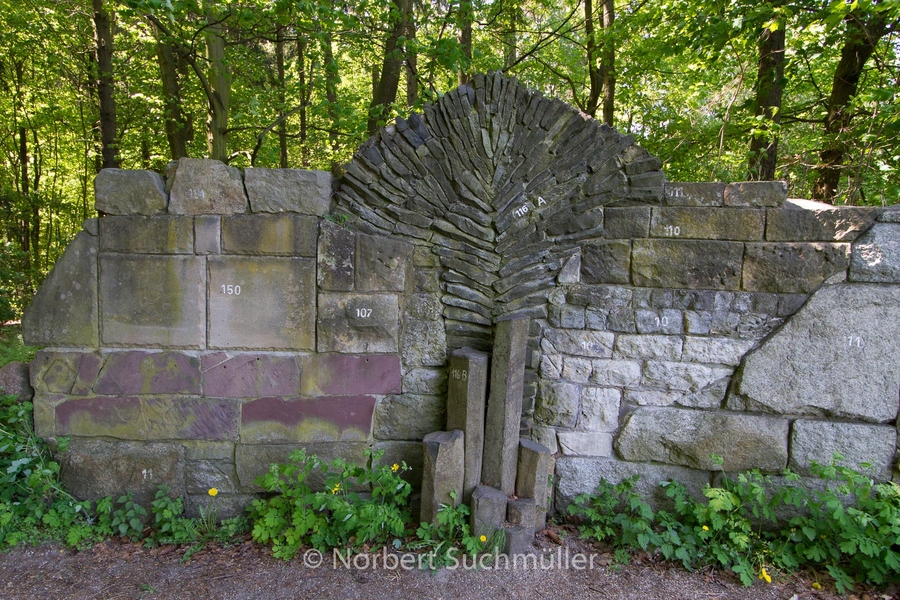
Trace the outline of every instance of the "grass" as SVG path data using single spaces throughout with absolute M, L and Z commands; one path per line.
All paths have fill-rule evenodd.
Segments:
M 22 337 L 21 325 L 16 322 L 14 323 L 5 323 L 0 326 L 0 368 L 12 362 L 30 362 L 34 357 L 39 348 L 24 345 Z

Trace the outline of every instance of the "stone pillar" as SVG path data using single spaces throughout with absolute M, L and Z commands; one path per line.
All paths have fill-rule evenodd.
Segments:
M 549 478 L 552 471 L 552 454 L 548 448 L 534 441 L 522 438 L 519 443 L 518 456 L 518 470 L 515 491 L 520 498 L 533 498 L 535 503 L 534 527 L 537 532 L 545 527 L 547 512 L 549 508 Z
M 517 453 L 521 420 L 525 362 L 527 353 L 527 338 L 531 321 L 526 317 L 502 321 L 496 325 L 492 359 L 490 394 L 487 411 L 482 478 L 484 484 L 498 489 L 507 495 L 512 495 L 515 488 Z
M 423 439 L 423 470 L 420 521 L 434 523 L 441 504 L 456 506 L 462 499 L 464 467 L 464 433 L 458 430 L 443 432 L 434 432 L 426 435 Z M 455 492 L 455 500 L 451 496 L 451 492 Z
M 497 530 L 504 527 L 507 509 L 507 495 L 499 490 L 483 485 L 478 485 L 473 492 L 471 504 L 471 531 L 473 536 L 479 536 L 484 535 L 489 537 Z
M 447 430 L 462 429 L 465 435 L 465 473 L 463 489 L 463 501 L 468 503 L 475 487 L 481 482 L 488 366 L 489 354 L 466 348 L 453 351 L 450 361 L 447 412 Z

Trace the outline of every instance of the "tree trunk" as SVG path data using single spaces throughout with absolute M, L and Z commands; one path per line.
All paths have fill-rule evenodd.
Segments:
M 285 68 L 284 59 L 285 55 L 284 42 L 284 27 L 279 26 L 276 31 L 276 67 L 278 82 L 278 99 L 279 103 L 278 110 L 280 120 L 278 128 L 280 168 L 288 168 L 287 137 L 287 127 L 284 113 L 286 106 L 285 73 Z
M 601 56 L 602 63 L 601 67 L 603 79 L 603 121 L 610 125 L 614 126 L 614 105 L 616 76 L 615 75 L 615 55 L 616 49 L 613 31 L 615 16 L 614 0 L 605 0 L 603 20 L 604 38 L 603 52 Z
M 778 133 L 771 130 L 769 122 L 776 126 L 780 123 L 783 88 L 785 45 L 785 31 L 783 25 L 774 31 L 765 27 L 759 42 L 759 56 L 757 80 L 755 116 L 764 118 L 759 127 L 762 131 L 754 135 L 750 143 L 749 170 L 748 180 L 768 181 L 774 179 L 777 161 Z
M 589 77 L 589 95 L 585 105 L 585 112 L 594 118 L 599 105 L 599 100 L 602 92 L 603 82 L 599 66 L 597 47 L 594 31 L 594 25 L 593 4 L 592 0 L 584 0 L 585 30 L 588 73 Z
M 113 68 L 112 64 L 113 50 L 113 38 L 110 17 L 105 8 L 103 0 L 92 0 L 93 16 L 95 31 L 96 55 L 98 70 L 97 86 L 99 99 L 102 168 L 119 168 L 118 148 L 116 137 L 116 107 L 113 95 Z
M 154 30 L 157 43 L 157 56 L 164 100 L 165 122 L 166 135 L 170 151 L 170 157 L 173 161 L 187 156 L 187 143 L 189 131 L 189 126 L 185 119 L 181 110 L 181 102 L 178 64 L 173 46 L 168 42 L 158 28 L 154 26 Z
M 413 107 L 418 99 L 417 57 L 415 50 L 415 42 L 406 44 L 405 62 L 406 74 L 406 96 L 407 106 Z M 416 24 L 412 14 L 409 15 L 407 32 L 405 37 L 409 41 L 414 41 L 416 37 Z
M 370 107 L 367 128 L 369 136 L 374 135 L 389 113 L 390 106 L 396 99 L 399 83 L 403 51 L 400 38 L 407 32 L 411 5 L 411 0 L 392 0 L 393 8 L 391 15 L 393 26 L 386 42 L 385 51 L 380 74 Z
M 459 14 L 457 19 L 459 31 L 458 40 L 464 59 L 458 71 L 458 85 L 462 86 L 471 79 L 470 68 L 472 57 L 472 25 L 474 17 L 473 6 L 471 0 L 460 0 L 459 5 Z
M 227 143 L 227 133 L 230 96 L 230 70 L 227 66 L 222 15 L 207 3 L 206 8 L 208 26 L 205 33 L 209 70 L 208 79 L 211 90 L 207 128 L 209 158 L 216 160 L 228 162 Z
M 856 15 L 850 14 L 847 18 L 847 32 L 845 36 L 840 59 L 834 74 L 832 90 L 828 102 L 828 110 L 825 120 L 825 137 L 824 146 L 820 156 L 817 178 L 813 188 L 813 198 L 830 204 L 834 202 L 842 171 L 846 144 L 840 137 L 849 126 L 852 116 L 848 106 L 852 97 L 856 95 L 859 81 L 865 64 L 874 52 L 878 42 L 888 31 L 887 25 L 880 14 L 873 15 L 866 21 L 859 21 Z
M 307 107 L 309 102 L 311 87 L 307 82 L 308 78 L 306 64 L 307 39 L 298 34 L 297 41 L 297 57 L 298 85 L 301 97 L 301 107 L 299 112 L 300 124 L 299 138 L 301 146 L 301 161 L 303 168 L 309 168 L 311 163 L 310 158 L 310 152 L 307 143 L 308 132 L 307 115 Z
M 327 110 L 330 120 L 329 145 L 332 173 L 337 179 L 341 174 L 340 164 L 336 157 L 338 149 L 338 133 L 340 125 L 337 107 L 338 98 L 337 91 L 339 76 L 338 65 L 333 54 L 331 32 L 326 32 L 322 40 L 323 53 L 325 64 L 325 79 Z

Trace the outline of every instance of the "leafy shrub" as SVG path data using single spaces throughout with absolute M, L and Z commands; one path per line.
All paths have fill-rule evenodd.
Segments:
M 471 511 L 467 505 L 462 503 L 454 507 L 446 504 L 441 505 L 436 516 L 436 523 L 422 522 L 416 532 L 419 541 L 410 544 L 411 549 L 419 550 L 428 549 L 429 559 L 427 563 L 430 568 L 457 564 L 458 560 L 455 556 L 461 547 L 465 555 L 472 557 L 484 551 L 495 555 L 504 545 L 504 532 L 500 530 L 490 537 L 484 535 L 475 536 L 470 533 L 469 518 Z M 456 500 L 456 493 L 451 491 L 451 499 Z

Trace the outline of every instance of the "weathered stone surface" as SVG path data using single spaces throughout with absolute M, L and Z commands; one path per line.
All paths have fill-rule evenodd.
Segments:
M 756 345 L 756 341 L 729 338 L 713 337 L 701 337 L 687 336 L 684 340 L 684 344 L 682 360 L 687 362 L 708 363 L 737 366 L 745 354 Z
M 900 224 L 882 223 L 877 223 L 862 237 L 853 244 L 850 263 L 849 277 L 851 281 L 881 283 L 900 283 Z
M 768 209 L 766 213 L 766 240 L 771 241 L 799 242 L 806 241 L 828 241 L 851 242 L 872 225 L 878 215 L 878 209 L 871 207 L 863 207 L 835 206 L 808 200 L 788 199 L 783 208 Z
M 433 294 L 420 294 L 411 295 L 407 298 L 406 313 L 410 318 L 425 320 L 440 321 L 443 309 L 440 299 Z
M 464 434 L 462 430 L 455 429 L 450 431 L 429 433 L 423 437 L 423 471 L 420 522 L 436 523 L 441 504 L 455 507 L 462 501 L 465 466 Z
M 209 503 L 208 490 L 215 487 L 219 494 L 230 494 L 237 491 L 237 482 L 233 462 L 229 460 L 188 460 L 185 469 L 185 490 L 188 495 L 206 495 Z M 218 507 L 218 496 L 215 501 Z
M 557 275 L 557 283 L 562 284 L 570 284 L 580 282 L 581 274 L 581 264 L 582 256 L 579 251 L 568 258 L 564 263 Z
M 320 293 L 318 304 L 318 352 L 358 353 L 396 353 L 399 349 L 399 308 L 397 295 L 351 294 Z
M 448 377 L 446 369 L 420 368 L 408 370 L 402 379 L 402 389 L 404 393 L 432 395 L 446 395 L 448 386 Z
M 895 427 L 832 422 L 798 419 L 792 426 L 791 443 L 790 468 L 804 475 L 811 475 L 810 468 L 814 462 L 824 466 L 832 463 L 834 454 L 838 453 L 844 457 L 840 464 L 869 474 L 879 480 L 884 481 L 891 479 L 897 442 L 897 431 Z M 870 468 L 862 467 L 862 463 L 871 463 Z
M 729 406 L 745 406 L 750 409 L 783 414 L 836 416 L 875 422 L 888 422 L 897 418 L 900 383 L 900 359 L 896 350 L 896 340 L 900 338 L 900 287 L 869 284 L 841 284 L 822 288 L 774 335 L 744 359 L 741 378 L 736 390 L 744 399 L 730 398 Z
M 304 449 L 308 457 L 314 455 L 326 463 L 339 457 L 356 464 L 366 464 L 366 450 L 369 446 L 363 442 L 327 442 L 329 443 L 277 444 L 238 444 L 235 448 L 235 467 L 241 490 L 245 492 L 259 492 L 264 491 L 253 483 L 258 477 L 267 473 L 272 463 L 288 463 L 290 454 L 298 449 Z M 315 469 L 306 480 L 313 490 L 321 490 L 324 486 L 324 481 L 320 472 Z M 353 491 L 364 491 L 362 488 Z
M 201 391 L 200 360 L 196 357 L 177 352 L 161 352 L 130 351 L 126 352 L 113 352 L 107 355 L 93 388 L 95 393 L 101 395 L 167 394 L 178 394 L 199 395 Z
M 523 438 L 519 441 L 518 456 L 518 463 L 515 490 L 516 495 L 521 498 L 533 498 L 535 503 L 534 527 L 536 531 L 542 530 L 546 522 L 546 516 L 550 508 L 550 476 L 553 472 L 553 451 L 543 444 Z
M 375 398 L 371 396 L 341 396 L 329 397 L 291 399 L 275 398 L 260 398 L 242 405 L 241 430 L 241 443 L 266 443 L 367 441 L 371 432 Z
M 94 181 L 95 201 L 95 210 L 110 215 L 150 215 L 165 214 L 168 202 L 164 179 L 155 172 L 143 170 L 126 170 L 111 168 L 105 168 L 100 171 Z
M 563 381 L 550 381 L 542 380 L 540 384 L 540 392 L 534 414 L 538 422 L 548 425 L 570 428 L 574 428 L 580 411 L 581 387 L 576 384 Z
M 634 312 L 634 320 L 637 331 L 641 334 L 678 334 L 682 332 L 683 326 L 683 317 L 681 311 L 674 309 L 664 309 L 660 310 L 650 309 L 639 309 Z
M 619 422 L 619 408 L 622 394 L 620 390 L 612 388 L 584 387 L 581 392 L 580 411 L 578 418 L 577 429 L 581 431 L 592 432 L 610 432 L 618 429 Z
M 558 482 L 556 489 L 556 510 L 560 512 L 573 502 L 575 496 L 584 493 L 594 493 L 601 479 L 616 484 L 635 475 L 640 476 L 633 489 L 656 509 L 671 507 L 671 500 L 666 497 L 665 490 L 658 484 L 665 481 L 677 481 L 685 485 L 690 495 L 696 499 L 703 499 L 703 488 L 709 484 L 709 473 L 678 466 L 623 462 L 615 460 L 581 457 L 561 457 L 556 462 L 556 471 Z
M 517 497 L 508 501 L 507 506 L 507 524 L 514 526 L 528 527 L 531 531 L 533 536 L 535 525 L 536 503 L 534 498 L 525 498 Z
M 485 415 L 489 358 L 489 354 L 466 348 L 452 351 L 450 359 L 447 404 L 447 428 L 463 430 L 465 437 L 465 473 L 462 500 L 468 502 L 474 489 L 481 481 L 483 458 Z
M 541 342 L 541 349 L 546 354 L 569 354 L 577 356 L 596 358 L 608 358 L 612 356 L 612 350 L 616 336 L 608 332 L 561 330 L 547 328 L 544 332 L 544 336 Z
M 70 398 L 56 406 L 56 434 L 88 437 L 108 437 L 130 440 L 199 439 L 223 440 L 236 439 L 240 409 L 238 403 L 232 400 L 187 398 L 159 396 L 155 397 L 116 397 Z
M 316 257 L 318 221 L 313 217 L 291 214 L 278 215 L 239 215 L 227 216 L 222 219 L 222 252 L 228 254 Z
M 610 241 L 608 242 L 598 242 L 582 246 L 581 279 L 586 284 L 608 283 L 617 284 L 630 284 L 631 252 L 631 243 L 627 241 Z
M 173 494 L 184 496 L 184 448 L 178 443 L 144 443 L 73 439 L 59 459 L 61 464 L 61 479 L 67 490 L 77 498 L 94 500 L 107 496 L 118 497 L 128 491 L 132 492 L 134 500 L 143 506 L 149 506 L 161 484 L 169 486 Z
M 564 456 L 587 456 L 608 457 L 612 455 L 613 449 L 613 441 L 612 434 L 608 433 L 586 433 L 578 432 L 562 431 L 558 433 L 558 441 L 560 450 Z
M 30 366 L 31 383 L 37 393 L 85 395 L 90 392 L 101 367 L 102 357 L 97 353 L 63 352 L 39 351 Z
M 209 348 L 282 349 L 313 350 L 315 339 L 315 262 L 311 259 L 279 257 L 222 257 L 208 258 L 209 280 Z
M 187 440 L 181 442 L 185 449 L 185 459 L 189 461 L 226 461 L 233 462 L 235 443 L 230 441 Z
M 765 220 L 765 212 L 759 209 L 743 208 L 728 209 L 700 207 L 654 207 L 650 229 L 650 236 L 657 237 L 690 239 L 750 241 L 763 239 Z
M 443 398 L 432 396 L 406 394 L 402 396 L 387 396 L 378 401 L 375 409 L 373 437 L 379 440 L 421 440 L 427 433 L 443 430 L 445 421 L 445 403 Z
M 620 358 L 656 359 L 661 360 L 677 361 L 681 359 L 683 346 L 682 338 L 676 336 L 658 335 L 632 335 L 625 334 L 617 336 L 613 357 Z
M 137 254 L 194 254 L 194 241 L 193 220 L 189 216 L 168 216 L 150 217 L 107 217 L 99 220 L 100 250 L 104 252 L 123 252 Z
M 293 212 L 321 217 L 328 213 L 331 205 L 332 177 L 330 172 L 322 171 L 290 169 L 246 168 L 244 172 L 244 181 L 252 213 L 270 213 Z
M 651 210 L 650 206 L 638 206 L 634 207 L 627 207 L 605 208 L 604 213 L 604 228 L 603 237 L 610 239 L 619 239 L 626 240 L 643 237 L 648 237 L 649 233 Z
M 407 366 L 443 366 L 446 362 L 446 357 L 448 342 L 446 329 L 442 321 L 411 319 L 407 319 L 405 329 L 402 346 L 403 363 Z
M 411 263 L 413 247 L 411 244 L 388 238 L 359 234 L 357 240 L 356 290 L 363 292 L 401 292 L 405 290 L 407 268 Z
M 314 354 L 303 357 L 303 364 L 301 382 L 301 393 L 305 396 L 327 395 L 331 396 L 367 394 L 392 394 L 401 392 L 401 369 L 400 360 L 397 355 L 374 355 L 357 356 L 341 354 Z
M 102 298 L 101 329 L 103 344 L 109 346 L 146 346 L 203 348 L 206 337 L 206 271 L 203 259 L 187 256 L 127 255 L 107 254 L 100 257 L 100 294 Z
M 519 430 L 522 413 L 522 405 L 526 351 L 526 344 L 530 323 L 529 318 L 519 318 L 499 322 L 496 326 L 491 364 L 490 395 L 487 408 L 482 479 L 485 484 L 495 487 L 508 495 L 514 492 L 516 473 L 516 461 L 519 439 Z
M 318 271 L 317 280 L 320 287 L 326 291 L 352 291 L 354 287 L 355 275 L 356 237 L 354 233 L 328 221 L 322 220 L 319 227 L 318 250 Z
M 534 539 L 535 535 L 534 528 L 530 526 L 507 525 L 504 530 L 505 532 L 503 553 L 509 557 L 525 556 L 534 553 Z
M 223 214 L 246 213 L 249 208 L 241 173 L 237 168 L 227 166 L 220 161 L 204 159 L 182 158 L 177 161 L 172 175 L 169 170 L 166 175 L 172 178 L 168 209 L 169 214 Z
M 614 360 L 597 359 L 592 362 L 592 373 L 589 381 L 594 384 L 603 386 L 624 387 L 633 387 L 638 385 L 641 380 L 641 366 L 640 362 L 632 360 Z
M 724 195 L 724 206 L 729 207 L 780 207 L 785 203 L 787 196 L 787 186 L 785 181 L 757 181 L 755 182 L 748 182 L 732 183 L 725 186 Z
M 883 211 L 878 218 L 878 222 L 891 223 L 900 223 L 900 208 L 896 205 L 892 205 L 890 206 L 884 207 Z
M 584 307 L 565 305 L 560 306 L 550 306 L 549 316 L 551 325 L 559 328 L 584 329 L 585 325 L 585 311 Z
M 22 317 L 23 340 L 27 345 L 67 347 L 95 347 L 99 346 L 98 325 L 98 303 L 97 274 L 98 238 L 85 232 L 79 232 L 68 246 L 40 287 Z
M 717 289 L 738 289 L 741 275 L 741 266 L 745 246 L 739 242 L 647 239 L 633 241 L 632 264 L 632 280 L 634 285 L 647 287 Z
M 616 448 L 623 459 L 631 461 L 651 461 L 709 470 L 742 471 L 756 468 L 777 472 L 787 465 L 789 420 L 773 417 L 749 415 L 726 412 L 710 412 L 676 408 L 642 407 L 630 414 L 616 442 Z M 721 456 L 725 462 L 720 466 L 711 460 L 711 455 Z
M 478 485 L 473 492 L 471 502 L 471 532 L 474 537 L 483 535 L 489 537 L 497 530 L 504 526 L 507 506 L 507 494 L 501 491 L 485 485 Z
M 742 285 L 744 290 L 783 293 L 809 293 L 832 275 L 847 268 L 849 261 L 850 245 L 843 243 L 747 243 L 746 248 Z
M 724 198 L 725 184 L 720 182 L 710 183 L 676 182 L 665 182 L 664 187 L 664 195 L 666 204 L 670 206 L 697 206 L 720 207 L 724 205 Z
M 286 355 L 213 352 L 201 355 L 201 367 L 203 375 L 203 392 L 207 397 L 230 398 L 257 398 L 265 396 L 294 396 L 300 394 L 301 368 L 299 357 Z
M 730 367 L 689 363 L 650 360 L 645 363 L 641 384 L 661 389 L 689 392 L 696 392 L 715 382 L 732 374 L 734 370 Z
M 194 253 L 200 255 L 217 254 L 221 254 L 221 217 L 217 215 L 199 215 L 194 217 Z
M 34 394 L 29 378 L 29 367 L 27 363 L 19 362 L 12 362 L 0 368 L 0 394 L 14 396 L 20 401 L 30 401 Z

